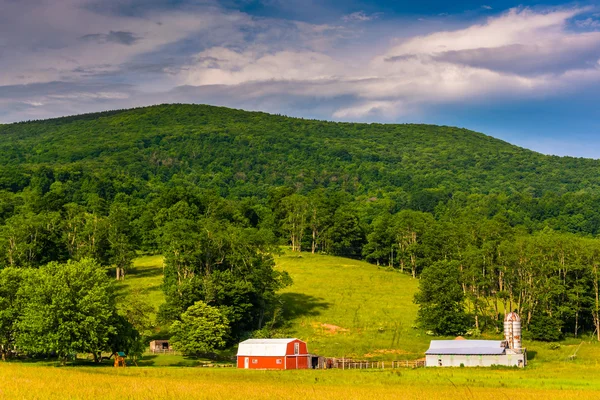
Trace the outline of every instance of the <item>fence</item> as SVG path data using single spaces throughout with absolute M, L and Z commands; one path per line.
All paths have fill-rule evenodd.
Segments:
M 170 354 L 177 355 L 182 354 L 172 349 L 168 349 L 154 348 L 155 349 L 150 349 L 150 353 L 157 354 Z
M 348 369 L 384 369 L 407 368 L 416 368 L 425 367 L 425 360 L 410 360 L 388 361 L 359 361 L 347 359 L 332 359 L 332 362 L 327 363 L 329 368 Z

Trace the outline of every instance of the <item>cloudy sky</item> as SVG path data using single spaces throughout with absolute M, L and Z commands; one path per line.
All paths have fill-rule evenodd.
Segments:
M 600 1 L 568 3 L 558 1 L 518 2 L 504 0 L 462 1 L 432 0 L 410 1 L 374 0 L 0 0 L 0 123 L 162 103 L 204 103 L 311 118 L 345 121 L 384 122 L 419 122 L 458 126 L 473 129 L 543 153 L 600 158 Z

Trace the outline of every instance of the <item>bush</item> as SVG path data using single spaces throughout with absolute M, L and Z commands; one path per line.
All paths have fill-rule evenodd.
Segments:
M 181 317 L 181 321 L 175 321 L 171 326 L 172 335 L 171 340 L 174 349 L 180 351 L 186 355 L 198 355 L 212 352 L 216 349 L 224 347 L 226 343 L 224 338 L 229 332 L 229 323 L 227 319 L 218 308 L 212 307 L 201 301 L 198 301 L 184 312 Z
M 550 342 L 561 340 L 563 336 L 561 329 L 562 327 L 562 321 L 555 317 L 550 316 L 546 314 L 541 314 L 535 316 L 532 318 L 528 328 L 531 339 L 536 340 Z

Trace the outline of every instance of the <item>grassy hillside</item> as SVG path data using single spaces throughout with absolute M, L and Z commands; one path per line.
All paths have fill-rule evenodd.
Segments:
M 324 356 L 379 360 L 400 360 L 421 358 L 433 337 L 426 335 L 422 330 L 414 328 L 417 306 L 413 302 L 413 297 L 418 288 L 418 280 L 391 270 L 363 262 L 339 257 L 288 252 L 276 258 L 277 268 L 287 271 L 295 283 L 282 292 L 282 308 L 287 324 L 276 333 L 281 336 L 300 338 L 308 342 L 309 351 Z M 588 336 L 578 339 L 572 338 L 556 344 L 525 340 L 531 368 L 539 368 L 547 364 L 583 367 L 596 364 L 600 356 L 600 345 Z M 124 296 L 138 290 L 155 309 L 165 300 L 160 287 L 162 280 L 162 256 L 145 256 L 136 259 L 134 268 L 130 272 L 124 282 L 118 284 L 120 296 Z M 196 365 L 195 361 L 176 356 L 149 357 L 144 364 L 149 366 L 172 365 Z M 569 361 L 569 356 L 578 351 L 575 361 Z M 488 334 L 487 338 L 501 339 L 501 334 L 495 336 Z M 157 336 L 162 335 L 158 326 Z
M 161 304 L 165 302 L 165 297 L 161 287 L 163 280 L 163 256 L 145 256 L 137 258 L 134 262 L 134 266 L 128 272 L 126 279 L 118 282 L 116 286 L 122 302 L 123 297 L 135 292 L 142 296 L 145 302 L 152 306 L 156 312 Z M 155 313 L 152 318 L 155 319 Z
M 283 316 L 289 323 L 280 333 L 298 337 L 308 341 L 312 352 L 327 356 L 368 357 L 379 359 L 417 358 L 421 356 L 427 343 L 413 327 L 417 307 L 411 302 L 419 284 L 408 276 L 363 262 L 344 258 L 303 253 L 299 255 L 290 252 L 276 258 L 277 268 L 287 271 L 295 283 L 282 292 Z M 162 256 L 145 256 L 137 259 L 125 280 L 117 284 L 120 298 L 137 291 L 156 310 L 164 301 L 164 295 L 160 287 L 162 283 Z
M 288 271 L 295 283 L 283 292 L 285 316 L 292 324 L 287 330 L 289 334 L 308 340 L 310 351 L 326 356 L 385 359 L 409 359 L 421 357 L 427 346 L 420 333 L 413 328 L 417 308 L 412 301 L 419 284 L 410 277 L 363 262 L 343 258 L 302 253 L 302 255 L 288 254 L 277 258 L 278 268 Z

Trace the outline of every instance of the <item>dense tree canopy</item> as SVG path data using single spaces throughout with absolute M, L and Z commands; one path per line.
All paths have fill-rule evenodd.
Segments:
M 72 353 L 90 353 L 96 356 L 98 352 L 110 350 L 110 337 L 117 333 L 114 321 L 116 314 L 112 284 L 102 267 L 90 259 L 84 259 L 77 262 L 69 262 L 65 264 L 51 263 L 43 267 L 21 286 L 21 295 L 26 298 L 23 307 L 23 312 L 18 321 L 17 346 L 22 350 L 34 353 L 44 353 L 55 352 L 60 358 L 65 359 Z
M 432 331 L 437 334 L 450 335 L 460 335 L 465 333 L 469 327 L 468 318 L 464 310 L 465 297 L 460 284 L 459 264 L 455 261 L 450 262 L 442 260 L 434 263 L 423 272 L 420 282 L 420 290 L 415 297 L 415 302 L 420 305 L 417 321 L 424 328 Z

